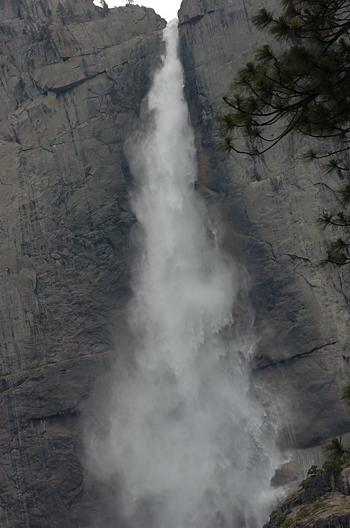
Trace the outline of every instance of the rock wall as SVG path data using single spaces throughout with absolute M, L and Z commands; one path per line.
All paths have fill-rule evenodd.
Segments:
M 128 205 L 128 187 L 130 176 L 123 150 L 125 140 L 136 126 L 140 105 L 149 88 L 152 71 L 159 59 L 161 31 L 166 23 L 150 9 L 133 6 L 110 10 L 108 14 L 88 0 L 0 0 L 0 274 L 1 286 L 0 309 L 0 525 L 5 528 L 65 528 L 85 526 L 84 512 L 93 510 L 94 504 L 82 482 L 79 411 L 95 379 L 109 362 L 111 337 L 110 320 L 118 321 L 118 313 L 128 295 L 128 278 L 130 255 L 130 231 L 134 221 Z
M 258 32 L 251 23 L 251 17 L 262 5 L 274 8 L 279 2 L 258 2 L 250 0 L 183 0 L 179 15 L 181 47 L 187 82 L 186 90 L 197 141 L 199 166 L 199 186 L 213 207 L 220 210 L 227 229 L 226 246 L 248 270 L 251 280 L 250 296 L 256 316 L 255 329 L 259 340 L 255 360 L 256 381 L 270 387 L 281 406 L 285 429 L 284 443 L 301 446 L 314 445 L 324 438 L 350 430 L 350 414 L 340 401 L 342 387 L 349 379 L 349 276 L 339 270 L 322 265 L 328 239 L 337 237 L 336 233 L 322 231 L 317 220 L 323 208 L 337 205 L 327 185 L 336 188 L 341 182 L 324 175 L 324 167 L 305 163 L 301 156 L 309 146 L 295 137 L 290 137 L 268 155 L 259 159 L 224 154 L 220 147 L 219 116 L 223 109 L 222 97 L 228 90 L 239 68 L 254 57 L 254 48 L 268 40 L 267 34 Z

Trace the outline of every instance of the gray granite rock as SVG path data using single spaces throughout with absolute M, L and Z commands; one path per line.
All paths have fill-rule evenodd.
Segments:
M 349 467 L 345 467 L 340 473 L 337 480 L 336 485 L 337 485 L 337 489 L 345 495 L 350 495 L 350 469 Z
M 136 126 L 141 102 L 147 93 L 154 68 L 159 59 L 161 31 L 166 23 L 151 10 L 135 6 L 109 10 L 108 14 L 88 0 L 0 0 L 0 274 L 1 286 L 0 309 L 0 525 L 9 528 L 45 528 L 86 526 L 84 512 L 94 510 L 94 498 L 87 493 L 81 466 L 80 425 L 79 414 L 97 376 L 104 371 L 110 360 L 112 317 L 115 322 L 129 292 L 130 230 L 135 221 L 128 204 L 130 175 L 123 149 L 125 140 Z
M 321 439 L 350 430 L 350 414 L 340 401 L 343 385 L 349 381 L 349 305 L 349 276 L 339 270 L 322 265 L 327 242 L 337 234 L 323 231 L 317 222 L 322 209 L 336 207 L 334 196 L 327 185 L 336 188 L 340 182 L 325 175 L 322 165 L 308 164 L 300 158 L 311 145 L 295 137 L 289 137 L 277 148 L 260 160 L 242 156 L 226 156 L 220 148 L 219 116 L 223 109 L 222 97 L 228 90 L 239 68 L 254 57 L 254 48 L 268 39 L 267 35 L 256 30 L 250 20 L 261 5 L 274 8 L 276 1 L 228 0 L 183 0 L 179 15 L 182 54 L 186 77 L 186 87 L 192 121 L 195 128 L 199 166 L 199 186 L 214 209 L 219 210 L 227 229 L 225 247 L 248 269 L 251 282 L 250 297 L 255 313 L 255 329 L 258 340 L 254 365 L 256 382 L 270 388 L 279 404 L 284 422 L 284 441 L 293 445 L 303 446 L 317 444 Z

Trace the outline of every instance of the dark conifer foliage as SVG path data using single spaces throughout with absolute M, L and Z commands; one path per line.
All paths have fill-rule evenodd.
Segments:
M 107 3 L 106 0 L 100 0 L 100 3 L 103 10 L 104 14 L 108 14 L 108 12 L 109 8 Z
M 258 28 L 268 30 L 275 41 L 274 46 L 266 45 L 256 51 L 255 61 L 249 63 L 240 71 L 231 93 L 224 97 L 227 109 L 223 116 L 223 126 L 226 150 L 257 156 L 264 154 L 275 146 L 286 136 L 292 132 L 319 139 L 328 138 L 327 145 L 333 145 L 328 150 L 310 151 L 305 156 L 310 159 L 325 159 L 328 173 L 336 173 L 345 181 L 349 182 L 350 167 L 347 162 L 350 146 L 350 0 L 282 0 L 282 13 L 277 17 L 263 7 L 252 20 Z M 350 184 L 346 183 L 337 194 L 340 212 L 326 213 L 320 218 L 323 224 L 339 227 L 343 231 L 350 227 L 350 215 L 346 213 L 350 201 Z M 350 245 L 348 240 L 339 239 L 328 250 L 328 260 L 333 263 L 342 266 L 350 263 Z

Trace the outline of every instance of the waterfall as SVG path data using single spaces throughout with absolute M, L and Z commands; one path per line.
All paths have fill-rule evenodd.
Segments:
M 106 405 L 109 429 L 90 441 L 90 464 L 101 479 L 118 478 L 118 507 L 125 526 L 148 528 L 213 528 L 217 527 L 252 528 L 262 525 L 275 494 L 270 485 L 277 461 L 267 415 L 252 393 L 248 366 L 254 339 L 237 331 L 235 317 L 240 276 L 233 262 L 220 248 L 210 223 L 205 203 L 195 190 L 196 158 L 194 139 L 183 91 L 184 80 L 182 66 L 179 58 L 177 20 L 164 29 L 165 53 L 148 97 L 148 122 L 129 148 L 130 163 L 135 179 L 132 207 L 138 221 L 141 248 L 135 268 L 129 322 L 133 332 L 135 349 L 129 363 L 115 367 L 111 400 Z

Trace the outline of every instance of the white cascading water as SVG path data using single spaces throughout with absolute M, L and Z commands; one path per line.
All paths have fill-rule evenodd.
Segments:
M 134 279 L 134 296 L 131 306 L 130 322 L 137 346 L 133 368 L 119 368 L 114 384 L 112 400 L 108 407 L 109 425 L 107 434 L 90 442 L 90 457 L 97 472 L 103 479 L 118 474 L 121 514 L 126 526 L 149 528 L 251 528 L 262 526 L 275 495 L 269 483 L 278 462 L 265 413 L 251 394 L 248 365 L 252 347 L 248 339 L 238 338 L 232 314 L 239 287 L 234 264 L 220 249 L 210 231 L 206 206 L 194 188 L 196 176 L 196 158 L 193 135 L 183 91 L 183 70 L 178 54 L 177 20 L 164 30 L 166 50 L 161 67 L 156 74 L 148 99 L 148 107 L 152 117 L 145 132 L 132 148 L 131 164 L 137 186 L 132 205 L 142 230 L 143 245 Z

